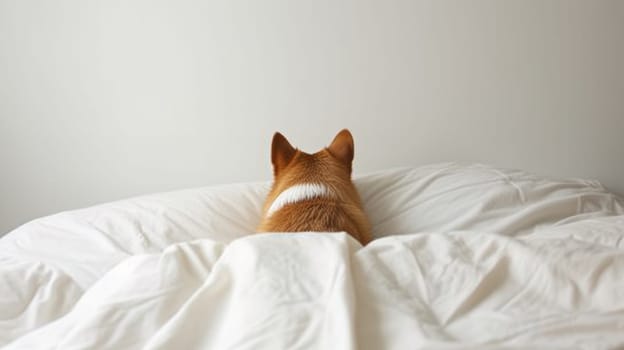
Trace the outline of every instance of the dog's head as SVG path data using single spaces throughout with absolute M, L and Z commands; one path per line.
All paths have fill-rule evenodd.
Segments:
M 258 232 L 332 232 L 345 231 L 365 245 L 371 239 L 370 228 L 357 191 L 351 179 L 354 145 L 351 133 L 346 128 L 337 134 L 329 146 L 313 154 L 306 153 L 294 148 L 282 134 L 275 132 L 272 142 L 271 158 L 274 172 L 274 182 L 265 202 L 262 220 L 258 228 Z
M 292 146 L 286 138 L 278 132 L 274 134 L 272 142 L 271 153 L 275 186 L 284 188 L 301 183 L 323 183 L 331 187 L 338 186 L 342 183 L 350 183 L 354 153 L 354 144 L 352 136 L 348 129 L 344 129 L 337 134 L 329 146 L 313 154 L 306 153 Z

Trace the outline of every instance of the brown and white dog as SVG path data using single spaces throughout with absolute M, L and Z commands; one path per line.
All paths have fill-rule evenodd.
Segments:
M 346 232 L 365 245 L 372 240 L 369 224 L 362 207 L 360 198 L 351 180 L 354 145 L 351 133 L 346 128 L 337 134 L 330 146 L 313 154 L 309 154 L 294 148 L 282 134 L 275 132 L 272 142 L 271 157 L 274 174 L 274 181 L 264 206 L 262 219 L 258 228 L 258 232 Z

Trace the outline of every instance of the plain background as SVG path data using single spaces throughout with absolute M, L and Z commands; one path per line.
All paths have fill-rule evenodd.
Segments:
M 598 179 L 610 189 L 624 194 L 624 1 L 510 1 L 286 0 L 244 1 L 162 0 L 150 1 L 30 0 L 0 0 L 0 234 L 39 216 L 139 194 L 221 183 L 270 179 L 269 143 L 274 131 L 280 130 L 304 150 L 314 151 L 328 144 L 339 128 L 350 127 L 356 139 L 355 174 L 392 167 L 447 161 L 481 162 L 533 171 L 544 175 Z

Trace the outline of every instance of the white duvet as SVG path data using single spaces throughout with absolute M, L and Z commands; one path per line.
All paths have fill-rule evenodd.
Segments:
M 252 234 L 268 184 L 240 184 L 182 191 L 130 199 L 39 219 L 18 228 L 0 240 L 0 345 L 10 349 L 513 349 L 624 349 L 624 209 L 620 200 L 593 181 L 547 179 L 519 171 L 503 170 L 480 165 L 443 164 L 425 167 L 393 170 L 358 178 L 356 182 L 377 239 L 364 248 L 344 233 Z

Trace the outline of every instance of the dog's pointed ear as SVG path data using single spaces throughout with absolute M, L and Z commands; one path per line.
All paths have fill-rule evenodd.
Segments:
M 353 157 L 354 159 L 354 143 L 352 135 L 348 129 L 343 129 L 337 134 L 332 142 L 328 148 L 327 148 L 330 153 L 348 167 L 350 173 L 351 172 Z
M 296 152 L 296 150 L 282 134 L 278 132 L 276 132 L 273 137 L 272 142 L 271 155 L 271 159 L 273 166 L 275 176 L 290 163 Z

